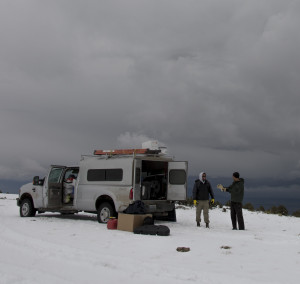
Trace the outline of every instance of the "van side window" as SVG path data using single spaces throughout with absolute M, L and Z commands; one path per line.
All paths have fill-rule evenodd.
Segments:
M 174 170 L 170 170 L 169 175 L 169 183 L 172 184 L 176 184 L 181 185 L 186 183 L 186 174 L 185 170 L 181 170 L 173 169 Z
M 121 169 L 107 169 L 106 171 L 106 175 L 105 180 L 108 181 L 122 181 L 123 177 L 123 170 Z
M 87 175 L 87 180 L 90 181 L 105 181 L 105 169 L 90 169 L 92 170 L 88 170 Z
M 90 181 L 122 181 L 123 177 L 123 170 L 121 169 L 89 169 L 87 173 L 87 180 Z

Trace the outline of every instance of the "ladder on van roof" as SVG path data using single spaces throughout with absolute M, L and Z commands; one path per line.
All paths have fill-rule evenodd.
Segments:
M 94 155 L 128 155 L 143 154 L 147 155 L 148 154 L 157 154 L 161 153 L 161 150 L 159 149 L 155 150 L 145 149 L 117 149 L 113 150 L 96 150 L 94 151 Z

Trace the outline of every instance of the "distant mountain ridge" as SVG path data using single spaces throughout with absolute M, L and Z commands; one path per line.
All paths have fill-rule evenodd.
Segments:
M 3 193 L 18 194 L 19 192 L 19 188 L 23 185 L 27 183 L 31 182 L 31 180 L 9 180 L 1 179 L 0 182 L 0 189 Z

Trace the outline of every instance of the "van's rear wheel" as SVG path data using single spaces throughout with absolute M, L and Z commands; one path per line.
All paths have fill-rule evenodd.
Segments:
M 97 210 L 97 219 L 99 223 L 107 223 L 110 217 L 115 217 L 115 212 L 111 204 L 107 202 L 105 202 L 100 205 Z
M 33 204 L 31 200 L 27 198 L 22 201 L 20 207 L 20 216 L 23 217 L 31 217 L 35 216 L 36 212 L 36 210 L 33 206 Z

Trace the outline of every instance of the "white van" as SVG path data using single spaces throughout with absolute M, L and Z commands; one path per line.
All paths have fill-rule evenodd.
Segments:
M 187 178 L 188 162 L 175 161 L 158 150 L 140 149 L 133 150 L 96 151 L 90 156 L 82 156 L 79 166 L 63 166 L 53 165 L 44 179 L 35 176 L 32 183 L 21 186 L 17 203 L 20 208 L 20 216 L 25 217 L 35 216 L 36 212 L 43 213 L 47 211 L 68 214 L 76 213 L 83 211 L 97 214 L 97 218 L 100 223 L 106 223 L 111 216 L 117 216 L 118 212 L 123 212 L 133 201 L 143 201 L 145 208 L 145 213 L 150 213 L 157 218 L 165 218 L 176 222 L 175 201 L 181 201 L 186 200 L 187 192 Z

